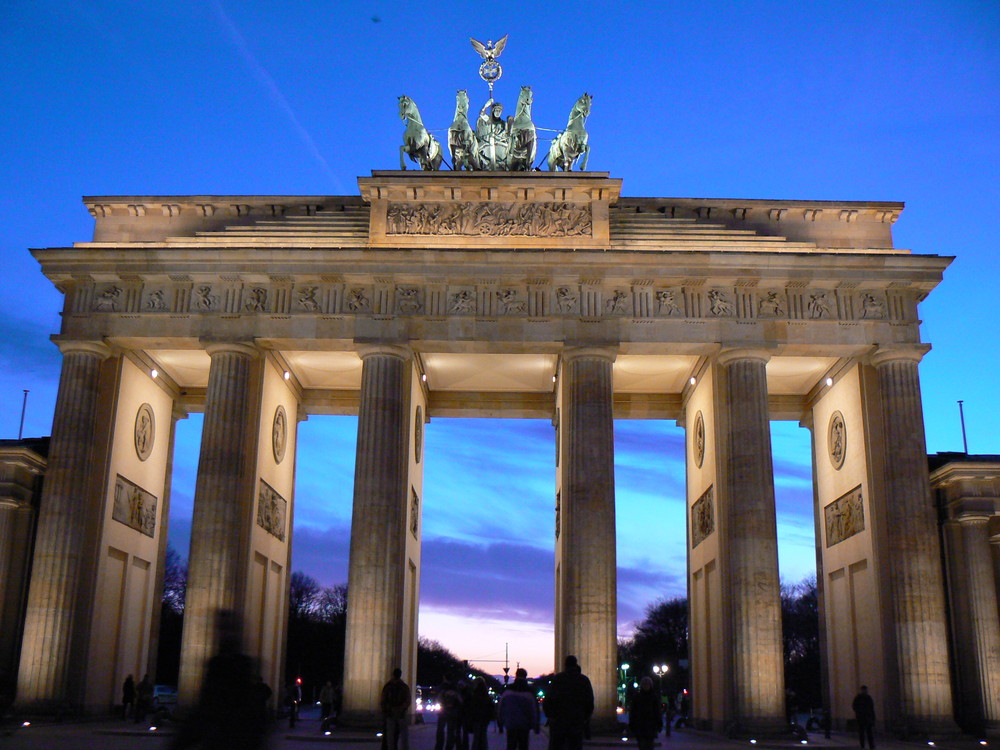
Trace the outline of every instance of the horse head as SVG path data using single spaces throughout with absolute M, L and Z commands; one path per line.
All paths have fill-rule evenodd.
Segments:
M 469 106 L 469 98 L 467 90 L 458 90 L 456 94 L 456 116 L 460 116 L 462 114 L 467 114 Z
M 404 95 L 398 97 L 399 105 L 399 115 L 401 119 L 411 118 L 417 111 L 415 104 L 410 97 Z
M 517 112 L 519 113 L 525 110 L 529 111 L 533 101 L 533 95 L 530 86 L 523 86 L 522 85 L 517 104 Z
M 585 92 L 577 101 L 574 107 L 574 111 L 579 113 L 583 117 L 588 117 L 590 113 L 592 104 L 593 96 Z

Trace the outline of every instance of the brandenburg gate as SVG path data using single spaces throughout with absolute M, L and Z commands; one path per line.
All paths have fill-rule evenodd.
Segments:
M 616 673 L 616 593 L 614 419 L 674 419 L 686 430 L 688 569 L 694 718 L 702 727 L 750 733 L 784 726 L 784 685 L 770 420 L 794 420 L 811 430 L 826 689 L 835 722 L 844 725 L 857 685 L 867 683 L 887 724 L 922 732 L 952 726 L 953 711 L 940 545 L 928 480 L 917 367 L 929 347 L 920 341 L 918 303 L 939 283 L 950 259 L 894 248 L 891 230 L 904 206 L 898 203 L 620 197 L 621 181 L 601 172 L 378 171 L 360 179 L 357 196 L 141 196 L 85 198 L 96 225 L 92 241 L 33 251 L 46 275 L 65 296 L 62 329 L 54 339 L 64 355 L 21 651 L 17 702 L 23 706 L 69 704 L 97 711 L 115 701 L 123 676 L 145 672 L 155 651 L 175 422 L 190 412 L 205 412 L 196 486 L 179 700 L 194 700 L 206 659 L 216 646 L 216 611 L 233 610 L 243 618 L 245 649 L 260 660 L 265 681 L 280 685 L 287 615 L 298 423 L 312 414 L 358 414 L 344 701 L 345 714 L 362 721 L 376 710 L 379 688 L 397 664 L 414 684 L 421 561 L 423 430 L 433 417 L 529 417 L 550 419 L 557 439 L 553 491 L 556 585 L 554 666 L 574 652 L 596 687 L 598 719 L 614 718 Z

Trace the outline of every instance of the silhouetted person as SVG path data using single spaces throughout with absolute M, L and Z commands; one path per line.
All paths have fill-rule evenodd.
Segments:
M 506 750 L 529 750 L 529 733 L 533 729 L 537 735 L 540 731 L 540 714 L 537 702 L 527 683 L 527 673 L 525 669 L 517 668 L 514 682 L 505 690 L 500 699 L 498 711 L 498 725 L 507 733 Z
M 124 681 L 122 688 L 122 715 L 123 719 L 128 718 L 130 708 L 134 710 L 135 699 L 136 695 L 136 687 L 133 675 L 129 674 Z
M 217 616 L 220 637 L 218 653 L 208 661 L 198 704 L 188 721 L 183 725 L 172 746 L 176 750 L 191 747 L 199 747 L 214 750 L 256 750 L 264 746 L 266 724 L 259 706 L 261 693 L 255 682 L 256 669 L 253 660 L 241 652 L 241 628 L 237 616 L 232 611 L 220 611 Z
M 653 689 L 653 681 L 648 675 L 640 680 L 640 688 L 634 695 L 629 707 L 629 731 L 636 738 L 639 750 L 652 750 L 656 738 L 663 725 L 662 716 L 662 707 L 660 697 Z
M 495 718 L 495 707 L 484 679 L 478 676 L 473 680 L 467 714 L 468 724 L 470 728 L 472 739 L 472 750 L 488 750 L 487 732 L 489 725 Z
M 334 698 L 334 688 L 331 681 L 327 680 L 319 694 L 319 700 L 321 707 L 321 719 L 325 720 L 331 715 Z
M 389 750 L 408 750 L 408 713 L 411 702 L 411 694 L 409 686 L 401 679 L 402 672 L 400 668 L 395 668 L 392 673 L 392 677 L 383 687 L 380 697 L 380 707 L 385 725 L 385 737 L 384 742 Z
M 589 735 L 589 721 L 594 709 L 594 695 L 590 681 L 582 672 L 575 655 L 568 655 L 565 660 L 565 670 L 553 677 L 544 704 L 544 709 L 550 726 L 550 750 L 580 750 L 584 738 Z
M 152 709 L 152 700 L 154 693 L 154 688 L 152 683 L 149 678 L 148 674 L 144 674 L 142 679 L 136 689 L 136 700 L 134 712 L 134 718 L 135 724 L 143 721 L 145 717 Z
M 448 674 L 438 689 L 438 702 L 440 708 L 436 733 L 435 750 L 454 750 L 461 742 L 463 700 L 453 675 Z
M 874 737 L 875 711 L 874 701 L 868 693 L 867 686 L 862 685 L 858 693 L 853 700 L 852 705 L 857 723 L 861 748 L 866 748 L 866 736 L 868 743 L 868 747 L 874 750 L 875 746 Z
M 684 689 L 677 695 L 677 709 L 678 717 L 673 727 L 680 729 L 683 726 L 690 727 L 690 709 L 691 701 L 688 689 Z
M 260 675 L 257 675 L 253 689 L 253 695 L 255 710 L 258 711 L 265 726 L 270 719 L 269 702 L 272 695 L 272 690 L 263 679 Z

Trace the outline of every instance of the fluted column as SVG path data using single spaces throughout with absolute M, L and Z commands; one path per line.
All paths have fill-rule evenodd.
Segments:
M 744 349 L 723 352 L 717 359 L 719 381 L 717 395 L 720 499 L 724 538 L 721 544 L 724 566 L 724 608 L 728 608 L 732 660 L 729 725 L 733 732 L 779 731 L 784 725 L 784 680 L 776 522 L 766 372 L 768 352 Z
M 964 558 L 964 576 L 960 584 L 967 588 L 968 613 L 978 689 L 981 698 L 982 718 L 987 731 L 994 737 L 1000 732 L 1000 623 L 988 532 L 989 515 L 983 514 L 968 513 L 958 516 L 963 536 Z
M 41 709 L 80 702 L 73 686 L 68 685 L 69 663 L 79 654 L 71 654 L 80 585 L 88 514 L 97 512 L 87 496 L 93 469 L 91 457 L 95 441 L 101 364 L 110 354 L 110 349 L 100 342 L 66 342 L 60 344 L 63 360 L 49 452 L 47 472 L 42 494 L 18 678 L 17 702 L 21 707 Z
M 201 445 L 195 490 L 180 666 L 179 703 L 190 706 L 196 701 L 206 663 L 218 645 L 218 612 L 225 610 L 241 613 L 243 609 L 254 489 L 255 453 L 258 417 L 254 386 L 259 377 L 260 354 L 254 347 L 238 343 L 216 343 L 206 347 L 211 358 Z
M 879 385 L 882 425 L 887 457 L 884 463 L 884 505 L 886 516 L 883 529 L 888 557 L 882 564 L 887 568 L 895 627 L 895 641 L 898 675 L 899 716 L 887 718 L 897 731 L 908 734 L 954 729 L 947 639 L 946 608 L 936 514 L 930 492 L 918 371 L 922 349 L 914 347 L 878 351 L 872 357 Z
M 395 667 L 403 668 L 402 652 L 407 484 L 407 424 L 409 397 L 407 372 L 412 353 L 404 347 L 388 345 L 365 345 L 358 348 L 363 361 L 358 429 L 348 583 L 348 601 L 344 680 L 344 713 L 349 722 L 366 723 L 376 720 L 380 689 Z
M 595 725 L 614 725 L 616 700 L 617 616 L 617 590 L 612 367 L 616 354 L 613 348 L 580 348 L 565 349 L 562 356 L 561 438 L 563 442 L 562 467 L 561 577 L 563 589 L 561 599 L 563 603 L 561 629 L 564 653 L 557 656 L 576 655 L 583 670 L 591 679 L 595 695 Z

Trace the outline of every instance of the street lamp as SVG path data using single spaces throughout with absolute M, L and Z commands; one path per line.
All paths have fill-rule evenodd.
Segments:
M 663 679 L 669 671 L 669 666 L 665 664 L 661 665 L 654 665 L 652 668 L 653 674 L 657 676 L 659 683 L 659 692 L 662 699 L 663 693 Z

